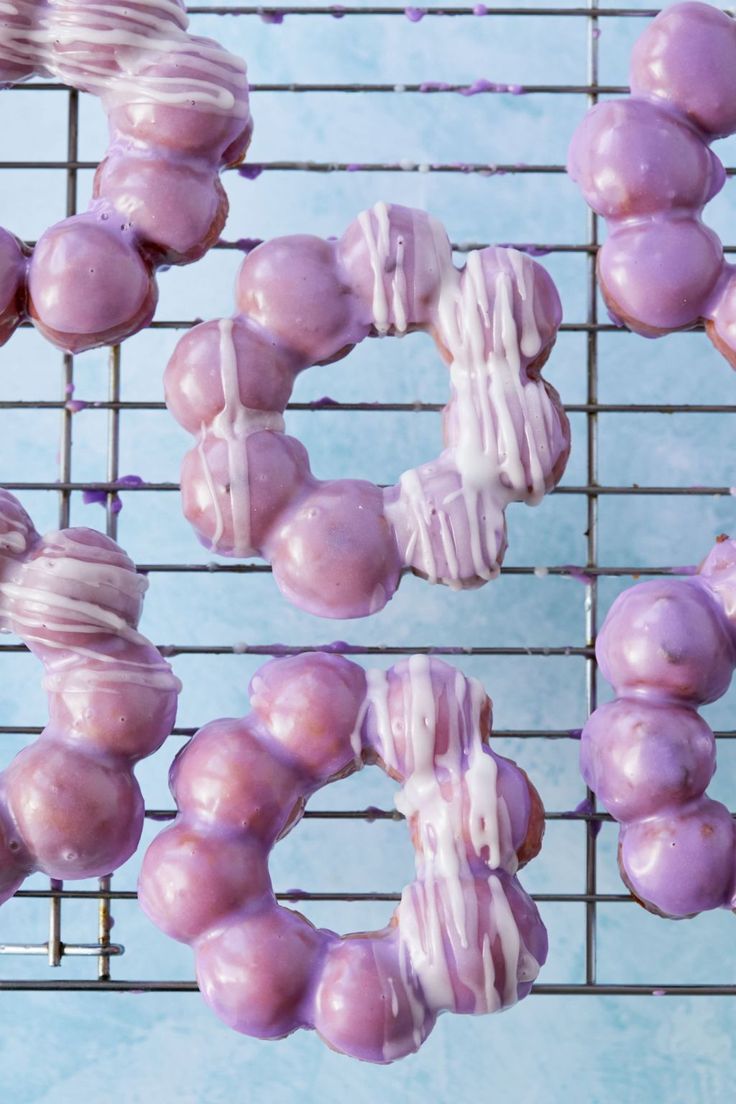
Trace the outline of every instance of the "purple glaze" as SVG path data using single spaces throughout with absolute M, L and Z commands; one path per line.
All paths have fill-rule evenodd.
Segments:
M 233 247 L 247 253 L 251 251 L 262 243 L 263 239 L 259 239 L 245 237 L 230 241 L 220 238 L 218 244 L 229 247 Z
M 598 254 L 598 271 L 603 294 L 615 321 L 644 336 L 652 337 L 704 323 L 709 336 L 721 353 L 736 367 L 736 270 L 725 261 L 721 240 L 701 222 L 703 207 L 722 187 L 726 178 L 723 165 L 709 147 L 712 140 L 736 132 L 736 21 L 707 4 L 689 2 L 672 5 L 657 16 L 636 43 L 631 60 L 631 98 L 601 103 L 591 109 L 574 134 L 568 157 L 568 170 L 591 207 L 608 221 L 609 236 Z
M 467 97 L 476 95 L 480 93 L 509 93 L 515 95 L 520 95 L 524 91 L 521 85 L 493 82 L 483 78 L 476 80 L 469 85 L 459 88 L 460 94 Z
M 516 870 L 540 851 L 545 810 L 525 773 L 490 749 L 491 705 L 480 685 L 439 660 L 415 656 L 383 672 L 369 672 L 341 657 L 316 653 L 270 661 L 252 678 L 250 714 L 242 719 L 222 719 L 204 726 L 175 758 L 169 777 L 179 812 L 175 822 L 154 840 L 143 859 L 138 896 L 145 913 L 167 934 L 193 946 L 200 992 L 215 1013 L 235 1030 L 264 1039 L 280 1038 L 302 1027 L 314 1027 L 330 1048 L 370 1062 L 387 1063 L 419 1049 L 441 1012 L 480 1013 L 501 1010 L 526 996 L 547 954 L 547 935 L 537 910 L 516 879 Z M 400 904 L 385 929 L 342 936 L 315 927 L 300 914 L 277 903 L 270 882 L 267 859 L 274 844 L 300 820 L 307 799 L 324 785 L 361 769 L 364 763 L 376 763 L 402 784 L 396 806 L 407 818 L 416 854 L 416 879 L 404 889 Z
M 595 810 L 594 802 L 588 797 L 579 802 L 572 811 L 563 813 L 562 816 L 571 819 L 575 819 L 576 814 L 593 814 Z M 598 836 L 602 827 L 602 822 L 596 819 L 590 822 L 589 828 L 594 839 Z
M 409 21 L 413 23 L 417 23 L 421 21 L 426 14 L 426 10 L 421 8 L 409 6 L 404 9 L 404 14 Z
M 269 9 L 259 13 L 260 18 L 264 23 L 272 25 L 279 25 L 283 24 L 285 17 L 285 13 L 278 9 Z
M 198 260 L 217 239 L 227 216 L 227 199 L 217 176 L 220 169 L 242 159 L 251 135 L 245 67 L 240 60 L 210 40 L 188 34 L 184 4 L 130 2 L 121 16 L 115 5 L 105 5 L 94 15 L 81 0 L 66 4 L 23 4 L 9 15 L 0 31 L 0 83 L 9 85 L 38 73 L 100 97 L 109 119 L 110 145 L 95 175 L 92 200 L 87 212 L 63 220 L 42 234 L 32 254 L 4 230 L 0 231 L 0 344 L 7 340 L 19 322 L 28 317 L 50 341 L 67 351 L 77 352 L 123 339 L 151 322 L 158 295 L 153 273 L 161 267 Z M 68 27 L 74 25 L 75 42 L 70 44 Z
M 128 474 L 120 477 L 114 482 L 116 486 L 122 489 L 138 488 L 144 485 L 145 481 L 140 475 L 134 474 Z
M 143 824 L 143 798 L 132 771 L 134 763 L 158 749 L 172 728 L 179 684 L 153 645 L 136 631 L 146 584 L 136 573 L 134 565 L 112 540 L 86 528 L 64 529 L 40 537 L 17 500 L 5 490 L 0 491 L 0 627 L 21 637 L 44 666 L 50 718 L 39 740 L 23 749 L 0 776 L 0 902 L 8 899 L 30 872 L 41 871 L 56 879 L 82 878 L 110 873 L 130 857 L 137 845 Z
M 245 258 L 238 277 L 236 317 L 208 322 L 189 331 L 178 344 L 164 374 L 168 409 L 199 442 L 184 458 L 181 481 L 184 512 L 207 547 L 227 556 L 261 555 L 272 563 L 275 582 L 294 603 L 322 617 L 362 617 L 381 609 L 392 596 L 404 570 L 456 588 L 478 586 L 496 575 L 506 547 L 504 511 L 510 501 L 536 502 L 560 479 L 569 451 L 569 429 L 557 395 L 538 375 L 555 341 L 562 313 L 554 284 L 543 268 L 519 252 L 492 247 L 469 253 L 463 273 L 455 269 L 445 228 L 422 211 L 380 203 L 353 222 L 338 241 L 299 234 L 266 242 Z M 450 368 L 451 398 L 443 413 L 444 452 L 385 489 L 354 479 L 319 481 L 312 475 L 304 446 L 284 432 L 283 414 L 297 373 L 309 366 L 337 361 L 366 336 L 399 335 L 414 330 L 430 332 Z
M 596 709 L 583 729 L 580 760 L 583 778 L 621 825 L 619 861 L 623 880 L 649 910 L 679 919 L 716 907 L 735 908 L 736 838 L 733 822 L 725 807 L 704 794 L 716 765 L 714 733 L 695 710 L 726 693 L 736 662 L 736 541 L 720 540 L 693 577 L 683 579 L 663 578 L 640 583 L 621 594 L 610 609 L 597 640 L 596 653 L 601 669 L 618 694 L 617 699 Z
M 561 567 L 567 577 L 588 586 L 594 582 L 594 577 L 587 572 L 584 568 L 576 565 L 566 564 Z
M 238 167 L 237 171 L 240 176 L 248 180 L 255 180 L 263 173 L 264 169 L 263 165 L 256 163 L 249 163 Z

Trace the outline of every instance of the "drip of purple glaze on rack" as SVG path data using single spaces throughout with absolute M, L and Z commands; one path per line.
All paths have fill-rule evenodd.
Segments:
M 262 173 L 265 167 L 261 164 L 255 163 L 250 163 L 239 166 L 237 169 L 238 174 L 243 178 L 251 181 L 257 179 Z

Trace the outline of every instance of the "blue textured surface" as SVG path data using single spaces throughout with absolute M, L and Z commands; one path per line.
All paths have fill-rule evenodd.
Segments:
M 442 1017 L 420 1054 L 383 1070 L 337 1057 L 306 1032 L 272 1045 L 237 1036 L 214 1019 L 196 995 L 0 994 L 0 1099 L 17 1104 L 73 1104 L 85 1100 L 137 1104 L 442 1102 L 490 1097 L 528 1104 L 661 1100 L 678 1104 L 731 1098 L 736 1002 L 723 998 L 603 998 L 534 996 L 502 1017 Z M 584 644 L 584 588 L 571 578 L 508 576 L 476 593 L 460 595 L 407 578 L 388 609 L 366 622 L 326 623 L 285 605 L 269 576 L 206 575 L 154 574 L 142 628 L 159 643 L 322 642 L 338 637 L 357 643 L 560 646 Z M 276 27 L 252 17 L 194 19 L 197 32 L 216 34 L 249 59 L 251 81 L 474 82 L 586 84 L 586 18 L 470 18 L 288 17 Z M 586 102 L 583 96 L 259 94 L 252 97 L 257 126 L 251 160 L 559 163 Z M 425 207 L 444 220 L 454 241 L 583 242 L 587 212 L 573 185 L 560 175 L 486 176 L 403 172 L 314 174 L 265 172 L 253 183 L 229 173 L 229 239 L 294 232 L 339 233 L 358 211 L 381 198 Z M 678 924 L 658 920 L 627 903 L 599 907 L 599 981 L 635 983 L 734 983 L 734 919 L 725 912 Z M 606 415 L 600 417 L 600 481 L 605 484 L 729 485 L 734 482 L 732 417 L 724 415 Z M 411 849 L 400 823 L 302 823 L 273 853 L 274 885 L 315 890 L 399 890 L 412 873 Z M 736 380 L 702 334 L 678 335 L 654 343 L 618 332 L 599 336 L 601 402 L 734 402 Z M 735 530 L 733 497 L 602 497 L 600 506 L 601 564 L 684 564 L 701 558 L 718 532 Z M 385 482 L 437 450 L 439 419 L 433 414 L 352 414 L 327 411 L 289 416 L 287 426 L 307 443 L 317 475 L 353 474 Z M 573 656 L 460 660 L 487 685 L 499 728 L 579 728 L 585 718 L 584 661 Z M 445 373 L 428 339 L 367 343 L 336 366 L 313 370 L 299 382 L 296 398 L 444 401 Z M 559 494 L 533 510 L 511 507 L 509 564 L 548 565 L 585 562 L 585 500 Z M 128 493 L 120 517 L 119 540 L 138 561 L 208 561 L 182 519 L 176 494 Z M 246 685 L 258 661 L 236 655 L 174 660 L 184 686 L 178 723 L 189 726 L 246 709 Z M 65 157 L 65 94 L 3 92 L 0 103 L 4 159 Z M 59 412 L 0 411 L 3 482 L 58 479 Z M 213 317 L 230 312 L 237 252 L 214 252 L 197 266 L 162 275 L 159 318 Z M 191 954 L 155 931 L 131 902 L 116 902 L 114 936 L 127 946 L 113 977 L 191 979 Z M 188 439 L 165 412 L 123 413 L 120 472 L 173 481 Z M 509 739 L 498 744 L 530 773 L 550 810 L 572 810 L 584 795 L 574 742 Z M 1 172 L 3 224 L 32 239 L 65 212 L 63 172 Z M 0 354 L 0 398 L 55 399 L 60 395 L 60 356 L 31 331 L 21 331 Z M 522 878 L 532 892 L 584 892 L 584 825 L 562 821 L 549 824 L 544 850 Z M 578 903 L 543 906 L 552 948 L 542 982 L 580 982 L 584 971 L 584 907 Z M 122 352 L 123 399 L 159 400 L 163 367 L 177 334 L 151 330 L 128 341 Z M 4 656 L 0 712 L 4 724 L 37 724 L 45 711 L 38 666 L 28 655 Z M 92 408 L 74 416 L 73 479 L 105 480 L 107 414 Z M 567 402 L 586 401 L 586 340 L 582 334 L 564 334 L 546 372 Z M 629 49 L 643 21 L 613 17 L 600 19 L 601 83 L 625 83 Z M 389 804 L 393 787 L 374 769 L 319 794 L 315 808 Z M 586 318 L 586 258 L 552 253 L 544 262 L 560 285 L 567 322 Z M 1 942 L 46 939 L 47 903 L 14 899 L 0 913 Z M 315 921 L 346 930 L 385 923 L 390 905 L 340 904 L 304 909 Z M 76 398 L 107 398 L 106 353 L 98 350 L 75 359 Z M 174 739 L 139 771 L 149 807 L 167 807 L 166 769 L 181 740 Z M 96 902 L 65 902 L 61 935 L 68 941 L 96 939 Z M 83 102 L 80 157 L 96 160 L 104 149 L 104 121 L 96 101 Z M 599 838 L 599 889 L 619 893 L 614 830 L 606 824 Z M 736 747 L 722 741 L 713 794 L 734 806 Z M 42 491 L 22 496 L 40 529 L 58 523 L 57 494 Z M 586 482 L 585 420 L 576 414 L 568 485 Z M 734 185 L 730 181 L 708 216 L 727 241 L 735 219 Z M 44 961 L 1 957 L 0 977 L 50 976 Z M 72 523 L 104 526 L 104 513 L 73 495 Z M 733 728 L 733 692 L 707 712 L 712 724 Z M 55 977 L 91 977 L 94 963 L 65 959 Z M 134 888 L 138 857 L 114 878 L 115 888 Z M 631 580 L 603 579 L 601 609 Z M 87 200 L 92 173 L 80 172 L 80 204 Z M 23 742 L 3 736 L 4 762 Z

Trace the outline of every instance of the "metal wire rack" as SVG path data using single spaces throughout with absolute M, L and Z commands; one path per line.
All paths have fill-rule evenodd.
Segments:
M 594 645 L 598 623 L 598 588 L 601 577 L 660 575 L 673 572 L 671 566 L 608 566 L 600 563 L 598 509 L 600 496 L 718 496 L 733 493 L 727 486 L 604 485 L 597 479 L 601 414 L 736 414 L 736 404 L 692 403 L 601 403 L 598 398 L 598 346 L 601 333 L 617 332 L 616 327 L 599 319 L 595 263 L 598 235 L 597 217 L 589 214 L 585 241 L 539 245 L 547 253 L 584 255 L 587 270 L 586 317 L 563 324 L 562 331 L 584 334 L 587 370 L 586 401 L 567 405 L 567 411 L 585 417 L 585 482 L 558 488 L 555 494 L 582 497 L 586 503 L 585 640 L 582 645 L 548 647 L 373 645 L 345 647 L 350 654 L 388 656 L 419 652 L 451 656 L 566 656 L 585 664 L 587 710 L 595 709 L 598 689 Z M 0 978 L 0 990 L 195 991 L 195 981 L 113 977 L 113 960 L 124 954 L 123 944 L 112 941 L 111 902 L 135 899 L 135 891 L 115 889 L 110 875 L 92 889 L 76 889 L 51 880 L 48 888 L 20 889 L 17 898 L 48 900 L 48 937 L 23 944 L 0 943 L 0 955 L 44 956 L 53 968 L 67 955 L 94 958 L 97 976 L 85 978 Z M 51 481 L 19 481 L 3 483 L 14 492 L 39 491 L 58 496 L 58 525 L 69 525 L 71 496 L 84 490 L 107 493 L 106 530 L 114 538 L 117 533 L 116 495 L 120 473 L 120 425 L 126 412 L 163 410 L 164 403 L 121 399 L 122 352 L 117 345 L 109 350 L 108 398 L 93 405 L 107 412 L 107 473 L 104 482 L 81 482 L 72 478 L 73 418 L 67 399 L 74 381 L 74 356 L 63 355 L 61 367 L 61 397 L 57 400 L 1 400 L 0 417 L 9 410 L 57 410 L 61 427 L 58 479 Z M 547 821 L 577 820 L 586 832 L 584 892 L 536 894 L 538 902 L 578 904 L 585 912 L 584 979 L 570 984 L 538 983 L 533 993 L 552 995 L 736 995 L 736 984 L 610 984 L 598 982 L 596 947 L 598 909 L 601 904 L 632 905 L 629 894 L 600 892 L 597 873 L 597 828 L 610 817 L 596 809 L 594 795 L 590 792 L 587 811 L 547 811 Z M 655 16 L 657 8 L 601 7 L 598 0 L 582 5 L 541 5 L 429 6 L 419 9 L 426 18 L 563 17 L 584 22 L 587 29 L 587 79 L 581 84 L 526 84 L 522 89 L 527 96 L 573 94 L 593 105 L 601 94 L 625 93 L 626 87 L 599 83 L 599 21 L 613 18 L 641 20 Z M 341 173 L 346 171 L 505 174 L 563 174 L 562 164 L 427 164 L 411 162 L 360 164 L 283 160 L 258 165 L 264 172 Z M 47 81 L 22 85 L 24 94 L 67 93 L 67 149 L 65 160 L 0 161 L 0 169 L 65 170 L 67 215 L 77 210 L 78 172 L 97 166 L 79 158 L 79 98 L 77 92 Z M 226 5 L 189 7 L 190 14 L 252 17 L 277 24 L 286 16 L 313 19 L 379 16 L 406 18 L 404 7 L 335 5 L 289 6 Z M 252 85 L 256 107 L 259 93 L 403 93 L 447 94 L 461 90 L 461 85 L 333 83 L 265 83 Z M 62 935 L 62 902 L 87 899 L 98 901 L 98 927 L 90 942 L 67 942 Z M 411 413 L 440 411 L 441 404 L 424 402 L 406 403 L 343 402 L 324 407 L 319 403 L 291 403 L 290 411 L 325 410 L 329 417 L 346 411 Z M 266 565 L 145 562 L 137 566 L 148 574 L 201 572 L 248 575 L 271 571 Z M 168 656 L 245 654 L 270 656 L 275 646 L 264 643 L 227 647 L 178 644 L 163 649 Z M 399 901 L 399 893 L 329 893 L 293 891 L 276 894 L 283 901 Z M 331 820 L 401 820 L 400 814 L 389 810 L 347 809 L 334 811 L 307 810 L 304 817 Z M 570 739 L 574 734 L 560 728 L 497 731 L 497 736 L 549 741 Z M 175 492 L 179 486 L 172 482 L 146 482 L 125 492 Z M 0 725 L 0 734 L 34 737 L 43 726 Z M 183 329 L 194 324 L 190 319 L 159 319 L 152 324 L 156 329 Z M 503 568 L 503 575 L 533 575 L 538 570 L 530 564 Z M 156 822 L 173 818 L 172 809 L 148 808 L 145 815 Z M 581 570 L 562 565 L 544 569 L 551 576 L 569 575 Z M 484 244 L 480 242 L 455 242 L 459 255 Z M 24 652 L 23 644 L 0 644 L 0 653 Z M 736 730 L 721 730 L 715 735 L 722 741 L 736 740 Z M 177 727 L 173 736 L 190 737 L 194 728 Z M 241 244 L 221 241 L 215 249 L 241 249 Z M 288 650 L 280 644 L 278 652 L 311 650 L 300 645 Z M 736 253 L 736 244 L 725 246 L 729 254 Z

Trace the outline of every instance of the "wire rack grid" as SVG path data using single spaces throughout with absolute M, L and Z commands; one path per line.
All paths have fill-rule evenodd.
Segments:
M 584 401 L 566 405 L 584 422 L 584 481 L 564 484 L 555 493 L 585 500 L 587 561 L 584 565 L 584 641 L 578 645 L 482 646 L 382 643 L 350 646 L 350 654 L 386 657 L 420 651 L 449 656 L 555 656 L 584 663 L 586 709 L 595 709 L 599 688 L 593 647 L 599 620 L 598 596 L 600 580 L 670 573 L 671 566 L 601 564 L 599 545 L 599 504 L 603 495 L 627 499 L 655 496 L 725 496 L 732 492 L 728 486 L 606 484 L 599 481 L 600 417 L 606 414 L 734 414 L 736 403 L 599 402 L 598 361 L 600 334 L 615 333 L 617 328 L 600 318 L 595 266 L 598 232 L 597 217 L 590 213 L 585 240 L 537 244 L 538 253 L 582 255 L 586 268 L 585 316 L 564 322 L 562 331 L 584 335 L 587 389 Z M 68 957 L 91 957 L 95 962 L 94 976 L 67 978 L 37 971 L 33 976 L 0 977 L 0 990 L 195 991 L 195 981 L 125 977 L 123 943 L 112 940 L 111 908 L 116 901 L 134 900 L 135 890 L 114 888 L 110 875 L 91 888 L 77 888 L 52 881 L 45 887 L 20 889 L 16 898 L 48 902 L 48 932 L 34 941 L 0 944 L 0 955 L 41 957 L 56 968 Z M 10 491 L 57 496 L 59 527 L 70 524 L 72 498 L 87 490 L 106 493 L 106 532 L 117 537 L 121 420 L 134 411 L 163 411 L 163 402 L 122 399 L 121 386 L 124 352 L 117 345 L 109 350 L 108 395 L 94 406 L 107 412 L 107 471 L 102 482 L 73 479 L 74 412 L 69 403 L 75 377 L 75 357 L 62 356 L 60 399 L 0 399 L 0 423 L 6 411 L 25 410 L 58 412 L 61 434 L 57 480 L 5 482 Z M 647 995 L 663 993 L 686 995 L 736 995 L 735 984 L 610 983 L 599 980 L 596 943 L 600 905 L 616 904 L 634 907 L 627 893 L 602 891 L 597 866 L 599 827 L 610 818 L 596 808 L 592 792 L 583 811 L 548 810 L 547 821 L 575 821 L 585 834 L 584 891 L 535 893 L 540 904 L 572 904 L 585 911 L 583 977 L 571 983 L 539 982 L 533 992 L 539 995 Z M 591 105 L 601 96 L 626 92 L 625 86 L 599 82 L 600 23 L 611 19 L 639 21 L 655 15 L 655 9 L 603 6 L 603 0 L 588 0 L 587 5 L 535 5 L 437 6 L 421 9 L 422 18 L 488 19 L 524 16 L 539 30 L 550 16 L 584 23 L 588 70 L 585 82 L 525 84 L 525 97 L 572 95 Z M 68 215 L 77 211 L 79 173 L 96 165 L 79 157 L 80 100 L 77 92 L 52 83 L 34 81 L 23 87 L 24 94 L 63 93 L 67 97 L 67 157 L 56 161 L 0 161 L 0 170 L 63 171 Z M 243 17 L 278 24 L 286 17 L 312 20 L 377 16 L 406 19 L 404 7 L 381 5 L 300 5 L 273 7 L 231 5 L 191 7 L 192 15 Z M 285 105 L 297 94 L 453 94 L 463 86 L 426 87 L 419 84 L 272 82 L 252 85 L 256 110 L 260 93 L 283 93 Z M 364 172 L 557 175 L 565 172 L 562 164 L 466 164 L 381 161 L 358 166 Z M 289 410 L 304 412 L 320 409 L 329 418 L 348 412 L 410 416 L 441 410 L 441 403 L 424 402 L 366 402 L 293 403 Z M 255 576 L 271 570 L 262 564 L 139 562 L 139 569 L 154 577 L 175 572 Z M 87 943 L 62 938 L 62 903 L 78 899 L 98 902 L 97 926 Z M 277 894 L 281 900 L 292 902 L 397 902 L 399 892 L 308 892 L 294 890 Z M 167 656 L 244 654 L 267 657 L 275 651 L 269 642 L 224 647 L 183 643 L 165 647 Z M 258 170 L 270 173 L 345 173 L 356 167 L 344 162 L 281 160 L 258 164 Z M 325 821 L 400 820 L 399 814 L 387 809 L 308 809 L 304 817 Z M 533 728 L 497 731 L 497 736 L 533 741 L 567 741 L 576 735 L 565 729 Z M 179 490 L 175 482 L 149 480 L 125 492 L 166 494 Z M 0 725 L 1 734 L 32 739 L 43 725 Z M 181 330 L 193 324 L 193 319 L 162 319 L 154 321 L 153 329 Z M 505 576 L 531 577 L 540 573 L 532 563 L 504 567 Z M 553 564 L 543 570 L 546 577 L 580 575 L 580 568 Z M 173 818 L 172 809 L 150 807 L 145 816 L 155 822 Z M 5 654 L 25 651 L 22 644 L 10 643 L 0 648 Z M 459 255 L 483 242 L 455 242 Z M 719 741 L 736 739 L 736 730 L 719 729 Z M 173 737 L 188 737 L 195 727 L 175 728 Z M 221 241 L 215 249 L 234 250 L 243 244 Z

